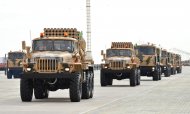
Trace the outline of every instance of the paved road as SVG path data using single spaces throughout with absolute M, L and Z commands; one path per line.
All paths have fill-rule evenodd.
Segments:
M 6 78 L 3 72 L 0 72 L 0 114 L 46 114 L 98 114 L 159 114 L 190 114 L 190 67 L 183 67 L 183 74 L 179 74 L 169 77 L 163 77 L 161 81 L 152 81 L 152 78 L 146 77 L 142 77 L 141 81 L 141 85 L 136 87 L 129 87 L 129 80 L 124 80 L 118 81 L 114 79 L 113 86 L 101 87 L 99 81 L 99 71 L 95 71 L 95 91 L 93 99 L 83 100 L 80 102 L 70 102 L 68 90 L 62 90 L 55 92 L 50 92 L 50 99 L 37 100 L 33 98 L 33 101 L 28 103 L 24 102 L 21 102 L 19 92 L 19 79 L 14 79 L 10 80 L 6 79 Z

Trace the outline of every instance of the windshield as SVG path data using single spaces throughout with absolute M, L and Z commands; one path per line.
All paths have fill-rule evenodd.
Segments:
M 155 48 L 154 47 L 150 47 L 140 46 L 141 47 L 137 47 L 139 54 L 150 55 L 154 55 L 155 53 Z
M 24 53 L 17 53 L 19 52 L 15 53 L 12 52 L 8 54 L 8 59 L 23 59 Z
M 162 51 L 162 57 L 167 57 L 167 52 L 166 51 Z
M 67 51 L 71 52 L 73 49 L 73 44 L 72 46 L 73 41 L 67 40 L 36 40 L 34 41 L 33 42 L 33 50 L 36 51 Z
M 107 57 L 120 56 L 124 56 L 131 57 L 132 55 L 132 54 L 131 50 L 127 49 L 111 49 L 107 50 Z

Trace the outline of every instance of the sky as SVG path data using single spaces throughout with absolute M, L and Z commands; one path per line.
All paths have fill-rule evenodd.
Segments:
M 189 40 L 190 36 L 190 0 L 91 0 L 91 33 L 92 55 L 94 59 L 95 63 L 101 63 L 102 56 L 100 55 L 101 50 L 105 50 L 111 46 L 111 42 L 120 41 L 126 42 L 141 43 L 145 43 L 149 42 L 154 44 L 159 45 L 163 48 L 170 50 L 176 48 L 188 52 L 190 52 Z M 30 46 L 33 38 L 39 37 L 40 33 L 43 32 L 43 28 L 76 28 L 81 31 L 83 31 L 84 38 L 86 39 L 86 0 L 0 0 L 0 47 L 0 56 L 4 56 L 6 52 L 13 51 L 17 51 L 21 50 L 21 43 L 23 40 L 27 42 L 25 43 Z

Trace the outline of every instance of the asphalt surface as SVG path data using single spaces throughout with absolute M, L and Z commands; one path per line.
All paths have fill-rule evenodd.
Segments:
M 58 114 L 190 114 L 190 67 L 183 67 L 183 70 L 181 74 L 172 75 L 171 77 L 162 77 L 162 81 L 152 81 L 152 78 L 148 77 L 141 77 L 141 86 L 131 87 L 129 85 L 129 79 L 119 81 L 114 79 L 113 86 L 101 87 L 99 77 L 99 71 L 95 71 L 95 85 L 94 98 L 90 99 L 81 100 L 81 102 L 70 102 L 68 89 L 64 90 L 60 90 L 55 92 L 50 92 L 49 99 L 37 100 L 33 98 L 32 102 L 22 102 L 20 98 L 19 79 L 6 79 L 4 72 L 0 72 L 0 114 L 53 114 L 51 113 Z

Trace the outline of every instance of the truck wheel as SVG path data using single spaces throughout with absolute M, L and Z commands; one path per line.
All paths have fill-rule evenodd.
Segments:
M 85 82 L 82 83 L 82 99 L 89 99 L 90 97 L 90 88 L 91 90 L 90 86 L 91 87 L 90 83 L 91 85 L 90 80 L 90 75 L 89 71 L 86 71 L 86 78 Z
M 137 76 L 136 69 L 132 69 L 130 75 L 130 86 L 136 86 L 136 81 L 137 83 L 136 79 L 137 81 Z
M 20 79 L 20 92 L 21 100 L 24 102 L 30 102 L 32 100 L 33 92 L 33 80 L 31 79 Z
M 105 73 L 101 70 L 100 75 L 100 80 L 101 86 L 107 86 L 107 82 Z
M 158 81 L 159 79 L 159 73 L 157 69 L 153 74 L 153 81 Z
M 7 75 L 7 79 L 12 79 L 12 75 L 8 70 Z
M 158 74 L 159 74 L 158 80 L 161 80 L 162 76 L 161 75 L 161 71 L 160 69 Z
M 81 75 L 80 74 L 76 74 L 70 81 L 70 89 L 69 90 L 71 102 L 80 102 L 82 93 L 82 88 Z
M 91 73 L 90 82 L 90 87 L 91 85 L 90 90 L 90 98 L 92 98 L 94 93 L 94 73 Z
M 174 71 L 173 72 L 173 68 L 171 68 L 171 75 L 173 75 Z
M 140 74 L 140 70 L 138 68 L 137 73 L 137 85 L 140 85 L 141 75 Z
M 169 77 L 169 69 L 167 69 L 164 73 L 165 78 L 166 77 Z
M 180 72 L 178 73 L 182 73 L 182 68 L 180 68 Z
M 180 71 L 180 68 L 177 68 L 177 72 L 179 75 Z
M 35 79 L 34 82 L 34 94 L 36 99 L 39 99 L 48 98 L 49 93 L 47 89 L 45 87 L 45 82 L 43 80 L 39 79 Z
M 173 69 L 173 75 L 177 74 L 176 73 L 176 69 Z
M 112 85 L 113 83 L 113 79 L 108 77 L 107 79 L 107 83 L 108 85 Z
M 171 68 L 169 68 L 168 71 L 168 76 L 171 76 Z

